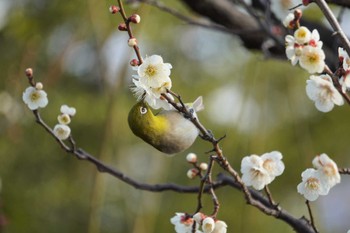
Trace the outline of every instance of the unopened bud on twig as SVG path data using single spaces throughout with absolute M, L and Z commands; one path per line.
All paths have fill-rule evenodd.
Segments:
M 137 41 L 136 38 L 132 37 L 134 38 L 130 38 L 128 41 L 128 45 L 131 47 L 136 46 L 137 45 Z
M 130 61 L 130 65 L 133 66 L 138 66 L 139 65 L 139 61 L 137 59 L 133 59 Z
M 302 4 L 305 6 L 306 6 L 312 2 L 309 0 L 302 0 Z
M 191 168 L 193 169 L 189 169 L 187 173 L 188 178 L 192 179 L 196 177 L 197 176 L 199 172 L 196 168 Z
M 125 23 L 120 23 L 118 26 L 118 30 L 123 31 L 127 31 L 127 27 Z
M 110 6 L 109 9 L 110 13 L 115 14 L 120 11 L 120 8 L 114 5 Z
M 25 71 L 25 73 L 28 78 L 32 78 L 33 76 L 33 72 L 32 68 L 27 68 Z
M 141 18 L 138 14 L 134 14 L 130 16 L 129 20 L 133 23 L 137 24 L 140 23 L 141 19 Z
M 42 90 L 43 88 L 43 84 L 41 82 L 37 82 L 35 85 L 35 88 L 38 90 Z
M 189 153 L 186 157 L 186 160 L 190 163 L 196 163 L 197 161 L 197 155 L 193 153 Z
M 204 163 L 200 163 L 199 168 L 203 171 L 207 170 L 208 168 L 208 164 L 203 162 Z

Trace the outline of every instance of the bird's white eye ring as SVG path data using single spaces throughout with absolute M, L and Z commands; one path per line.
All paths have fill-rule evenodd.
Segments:
M 142 115 L 147 113 L 147 108 L 143 107 L 140 107 L 140 112 Z

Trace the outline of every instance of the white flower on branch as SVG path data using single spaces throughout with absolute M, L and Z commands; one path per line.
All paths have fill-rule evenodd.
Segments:
M 330 187 L 326 184 L 323 181 L 321 177 L 320 171 L 316 170 L 312 168 L 308 168 L 310 169 L 306 169 L 301 175 L 302 177 L 302 181 L 297 187 L 297 191 L 304 196 L 307 200 L 311 201 L 315 201 L 319 196 L 320 195 L 327 195 L 329 191 Z
M 315 105 L 318 110 L 324 112 L 328 112 L 332 110 L 334 106 L 334 104 L 339 105 L 339 106 L 344 104 L 344 100 L 340 94 L 334 86 L 331 77 L 328 75 L 322 75 L 318 76 L 312 75 L 308 81 L 307 79 L 306 92 L 308 97 L 315 102 Z
M 297 44 L 294 37 L 290 35 L 288 35 L 285 37 L 286 49 L 286 55 L 287 57 L 291 62 L 293 66 L 297 64 L 299 60 L 302 53 L 302 51 L 303 45 Z
M 325 64 L 325 56 L 324 52 L 321 48 L 308 45 L 303 47 L 302 52 L 299 63 L 301 67 L 308 71 L 311 74 L 316 73 L 320 73 L 324 70 Z
M 23 93 L 22 98 L 24 102 L 28 107 L 31 110 L 35 110 L 39 108 L 45 108 L 48 103 L 47 93 L 45 91 L 41 90 L 35 88 L 30 86 L 31 87 L 26 88 L 26 89 Z
M 282 154 L 276 150 L 272 152 L 263 154 L 262 156 L 254 155 L 244 157 L 241 164 L 242 179 L 244 183 L 248 186 L 253 186 L 255 189 L 260 190 L 264 188 L 268 184 L 272 182 L 275 178 L 283 173 L 285 167 L 282 161 Z
M 71 121 L 71 119 L 69 115 L 65 113 L 66 114 L 60 114 L 57 118 L 59 123 L 61 124 L 68 125 Z
M 215 226 L 215 222 L 213 218 L 209 217 L 207 217 L 203 219 L 202 224 L 202 229 L 203 233 L 210 233 L 214 230 Z
M 329 158 L 327 154 L 323 153 L 324 154 L 319 155 L 314 158 L 312 162 L 315 168 L 317 168 L 320 172 L 321 177 L 324 181 L 326 184 L 330 186 L 330 188 L 337 184 L 338 183 L 340 183 L 341 179 L 338 169 L 337 165 L 333 160 Z
M 171 64 L 163 62 L 163 58 L 161 56 L 157 55 L 151 55 L 153 56 L 146 57 L 142 64 L 138 67 L 137 66 L 137 71 L 138 75 L 133 76 L 136 78 L 147 87 L 150 88 L 158 88 L 164 86 L 164 82 L 169 82 L 169 77 L 171 72 L 170 69 L 172 68 Z
M 60 112 L 63 114 L 67 114 L 72 117 L 76 114 L 76 109 L 74 107 L 70 107 L 66 105 L 62 105 L 60 109 Z
M 311 38 L 311 33 L 309 29 L 303 26 L 302 26 L 294 32 L 294 37 L 297 43 L 300 44 L 305 44 L 309 42 Z
M 63 140 L 67 139 L 70 135 L 71 131 L 70 127 L 64 124 L 56 124 L 53 130 L 54 135 L 58 138 L 58 139 Z
M 157 109 L 162 108 L 166 110 L 170 110 L 174 108 L 161 96 L 161 94 L 165 94 L 166 95 L 170 98 L 174 98 L 170 95 L 167 95 L 166 91 L 171 88 L 172 84 L 171 79 L 168 77 L 164 83 L 159 87 L 155 88 L 144 86 L 146 85 L 139 80 L 133 79 L 133 82 L 135 86 L 131 88 L 131 90 L 137 98 L 139 100 L 144 99 L 153 109 Z
M 176 233 L 192 233 L 192 231 L 193 223 L 195 222 L 193 218 L 190 217 L 184 213 L 176 213 L 176 215 L 170 219 L 170 221 L 175 227 L 175 229 Z M 202 232 L 198 230 L 199 225 L 197 223 L 196 226 L 196 233 L 202 233 Z
M 211 232 L 214 233 L 227 233 L 227 224 L 223 221 L 219 220 L 215 222 L 215 227 L 213 231 Z
M 284 164 L 282 161 L 283 156 L 282 155 L 281 153 L 277 151 L 273 151 L 273 152 L 263 154 L 261 157 L 263 160 L 263 167 L 265 168 L 269 175 L 271 179 L 270 183 L 271 182 L 275 179 L 276 176 L 280 176 L 283 172 L 285 168 Z
M 167 91 L 171 89 L 172 85 L 172 82 L 169 76 L 170 76 L 172 66 L 168 63 L 164 63 L 162 57 L 158 55 L 153 55 L 149 57 L 146 57 L 144 61 L 140 66 L 136 68 L 138 75 L 133 75 L 133 81 L 134 85 L 131 89 L 133 93 L 134 93 L 138 100 L 143 99 L 154 109 L 164 108 L 166 110 L 172 109 L 172 106 L 166 101 L 162 95 L 166 95 L 170 98 L 174 98 L 170 95 L 167 95 Z

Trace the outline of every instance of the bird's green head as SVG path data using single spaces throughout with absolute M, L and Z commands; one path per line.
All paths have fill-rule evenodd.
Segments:
M 143 100 L 141 100 L 133 106 L 129 113 L 128 118 L 129 127 L 135 135 L 150 143 L 156 137 L 165 133 L 168 128 L 168 122 L 162 117 L 155 116 L 152 111 L 148 104 Z

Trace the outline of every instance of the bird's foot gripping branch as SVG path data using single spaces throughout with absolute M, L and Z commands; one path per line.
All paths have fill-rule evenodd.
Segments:
M 242 176 L 231 166 L 219 144 L 224 137 L 216 139 L 213 133 L 200 122 L 197 113 L 205 108 L 201 96 L 192 103 L 184 103 L 179 95 L 172 91 L 171 69 L 176 69 L 169 63 L 165 63 L 160 55 L 142 57 L 137 40 L 132 31 L 132 25 L 141 23 L 141 16 L 134 14 L 127 16 L 122 1 L 118 0 L 118 6 L 111 6 L 109 11 L 113 14 L 120 14 L 122 21 L 117 28 L 127 33 L 129 38 L 127 43 L 135 52 L 136 58 L 131 60 L 130 64 L 135 72 L 131 79 L 132 84 L 131 91 L 136 98 L 135 105 L 131 108 L 128 118 L 129 127 L 134 134 L 158 150 L 168 154 L 176 154 L 189 148 L 195 141 L 198 136 L 209 142 L 212 148 L 208 153 L 203 155 L 209 162 L 200 162 L 196 153 L 189 153 L 186 158 L 191 167 L 187 173 L 188 178 L 193 179 L 198 178 L 198 185 L 194 187 L 189 187 L 172 184 L 159 184 L 153 185 L 141 183 L 132 179 L 111 166 L 106 165 L 76 145 L 69 124 L 76 113 L 76 109 L 62 104 L 58 118 L 58 123 L 51 129 L 40 116 L 39 110 L 46 107 L 49 101 L 46 93 L 43 89 L 43 84 L 35 81 L 32 69 L 28 68 L 26 74 L 30 85 L 23 93 L 23 101 L 33 113 L 37 122 L 58 142 L 65 151 L 74 155 L 78 158 L 95 164 L 99 171 L 107 173 L 138 189 L 156 192 L 170 190 L 181 193 L 190 192 L 198 194 L 194 200 L 193 211 L 189 213 L 179 212 L 169 219 L 175 227 L 175 231 L 179 233 L 225 233 L 230 224 L 219 219 L 219 207 L 231 209 L 234 203 L 220 203 L 215 191 L 217 188 L 232 187 L 240 191 L 248 204 L 255 207 L 265 214 L 281 220 L 288 224 L 297 232 L 318 232 L 311 210 L 310 201 L 314 201 L 321 195 L 327 195 L 333 186 L 341 182 L 340 173 L 349 174 L 347 169 L 339 171 L 336 163 L 325 153 L 316 156 L 312 162 L 314 168 L 308 168 L 301 174 L 302 180 L 296 190 L 305 197 L 310 220 L 293 216 L 277 204 L 267 186 L 284 173 L 285 165 L 282 160 L 282 152 L 274 151 L 260 155 L 251 155 L 243 157 L 240 169 Z M 291 61 L 292 65 L 298 64 L 312 75 L 307 81 L 306 92 L 308 97 L 315 102 L 316 108 L 322 112 L 330 112 L 335 105 L 343 105 L 345 100 L 350 103 L 347 93 L 350 87 L 348 75 L 350 68 L 349 49 L 348 44 L 344 45 L 345 49 L 339 48 L 339 58 L 340 66 L 336 72 L 331 72 L 325 63 L 325 55 L 322 49 L 322 42 L 316 29 L 311 32 L 308 28 L 300 26 L 301 11 L 297 10 L 292 14 L 288 15 L 284 21 L 285 26 L 291 30 L 295 30 L 293 35 L 285 36 L 287 58 Z M 203 195 L 210 195 L 212 200 L 212 211 L 204 213 L 202 199 Z M 225 173 L 214 178 L 213 171 L 215 164 L 219 165 Z M 324 1 L 315 1 L 326 14 L 331 14 L 324 6 Z M 303 1 L 306 6 L 309 1 Z

